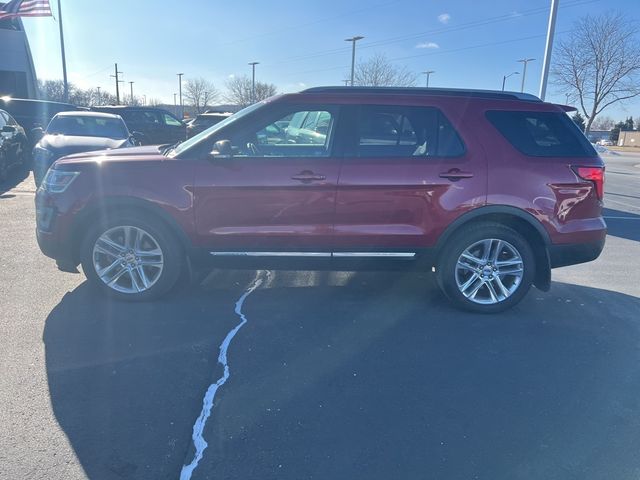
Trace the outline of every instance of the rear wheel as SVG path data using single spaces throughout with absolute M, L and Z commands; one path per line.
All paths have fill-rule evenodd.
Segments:
M 175 284 L 180 274 L 184 255 L 175 237 L 162 222 L 136 215 L 133 215 L 112 220 L 92 229 L 86 236 L 81 248 L 82 264 L 86 276 L 91 283 L 112 296 L 125 300 L 139 301 L 157 298 L 168 292 Z
M 511 228 L 498 224 L 478 224 L 465 228 L 454 235 L 442 253 L 436 269 L 439 285 L 447 296 L 456 306 L 469 310 L 482 313 L 494 313 L 506 310 L 521 301 L 530 288 L 535 277 L 535 258 L 531 247 L 523 236 Z

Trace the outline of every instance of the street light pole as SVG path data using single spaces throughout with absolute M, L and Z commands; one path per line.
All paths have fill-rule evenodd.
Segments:
M 177 75 L 179 79 L 179 93 L 180 110 L 181 112 L 180 117 L 181 121 L 184 117 L 184 109 L 182 95 L 182 77 L 185 73 L 178 73 Z
M 101 97 L 100 92 L 101 88 L 99 85 L 97 88 L 97 104 L 100 105 L 101 101 Z
M 251 99 L 252 103 L 255 103 L 255 97 L 256 99 L 255 90 L 255 67 L 260 63 L 258 62 L 252 62 L 248 63 L 252 68 L 252 88 Z
M 434 70 L 430 70 L 428 71 L 421 72 L 426 75 L 426 85 L 427 89 L 429 87 L 430 75 L 436 72 Z
M 505 89 L 505 85 L 506 79 L 508 79 L 510 76 L 519 74 L 519 72 L 515 71 L 517 72 L 512 72 L 512 73 L 507 75 L 503 75 L 502 87 L 502 91 L 506 90 Z
M 177 101 L 176 102 L 177 93 L 173 93 L 174 103 L 174 112 L 176 116 L 178 116 Z
M 64 101 L 67 102 L 69 101 L 69 91 L 67 74 L 66 59 L 65 47 L 64 43 L 63 24 L 62 17 L 61 0 L 58 0 L 58 15 L 59 31 L 61 50 L 61 54 L 63 74 Z
M 526 75 L 527 67 L 528 62 L 536 60 L 533 58 L 524 58 L 517 61 L 523 63 L 522 83 L 521 84 L 521 93 L 524 93 Z
M 539 97 L 544 101 L 545 99 L 552 52 L 554 34 L 555 36 L 555 29 L 559 0 L 552 0 L 548 27 L 545 51 L 543 65 Z
M 133 88 L 134 81 L 130 81 L 128 82 L 130 85 L 130 101 L 133 106 L 134 101 Z
M 353 88 L 354 85 L 355 67 L 355 58 L 356 46 L 356 42 L 364 38 L 363 36 L 355 36 L 344 40 L 351 43 L 352 41 L 352 56 L 351 67 L 350 84 Z

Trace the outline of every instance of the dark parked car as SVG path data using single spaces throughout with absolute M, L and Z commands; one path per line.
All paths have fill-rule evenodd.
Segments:
M 58 113 L 68 111 L 79 111 L 83 109 L 70 104 L 57 102 L 37 100 L 0 97 L 0 108 L 8 112 L 24 129 L 29 141 L 28 147 L 29 151 L 37 141 L 39 134 L 33 130 L 39 128 L 44 129 L 49 123 L 52 118 Z
M 90 108 L 93 111 L 109 113 L 120 115 L 124 120 L 131 132 L 135 132 L 136 136 L 143 145 L 149 145 L 172 144 L 186 140 L 186 128 L 185 124 L 168 111 L 162 109 L 150 107 L 114 106 L 99 106 Z
M 0 109 L 0 182 L 5 180 L 8 172 L 12 167 L 19 166 L 25 163 L 25 154 L 27 150 L 27 139 L 24 130 L 8 112 Z
M 194 119 L 187 123 L 187 138 L 190 138 L 227 118 L 232 115 L 232 113 L 226 112 L 215 112 L 210 113 L 198 114 Z
M 272 98 L 248 108 L 175 147 L 141 147 L 104 153 L 73 155 L 55 162 L 37 194 L 37 235 L 41 250 L 66 271 L 74 271 L 79 263 L 92 284 L 119 298 L 137 300 L 156 298 L 172 288 L 186 265 L 196 268 L 210 258 L 218 266 L 363 268 L 399 266 L 434 270 L 438 284 L 453 304 L 479 312 L 498 312 L 519 303 L 532 285 L 548 291 L 553 267 L 591 261 L 600 255 L 607 231 L 602 215 L 605 164 L 562 107 L 526 94 L 458 90 L 342 87 L 322 87 Z M 271 135 L 280 121 L 298 116 L 315 120 L 295 127 L 306 131 L 304 135 Z
M 87 112 L 65 112 L 57 114 L 51 121 L 33 150 L 33 168 L 36 185 L 39 186 L 45 174 L 53 162 L 63 156 L 74 153 L 130 147 L 138 144 L 120 116 L 110 114 L 85 111 Z

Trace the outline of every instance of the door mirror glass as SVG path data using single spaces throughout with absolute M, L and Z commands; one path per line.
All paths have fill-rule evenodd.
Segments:
M 220 140 L 214 143 L 213 149 L 208 156 L 212 159 L 232 158 L 233 156 L 231 142 L 228 140 Z

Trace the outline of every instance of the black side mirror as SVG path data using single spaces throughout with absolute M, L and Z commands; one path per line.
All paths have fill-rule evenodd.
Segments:
M 2 133 L 12 133 L 16 132 L 16 127 L 11 125 L 6 125 L 1 128 Z
M 136 146 L 140 146 L 143 144 L 144 134 L 141 134 L 143 133 L 137 131 L 133 131 L 130 136 L 132 143 Z
M 215 143 L 213 149 L 208 156 L 212 159 L 228 159 L 233 157 L 233 154 L 230 140 L 220 140 Z
M 44 135 L 44 131 L 42 127 L 35 127 L 37 128 L 33 128 L 30 132 L 31 139 L 32 139 L 34 143 L 37 143 Z

